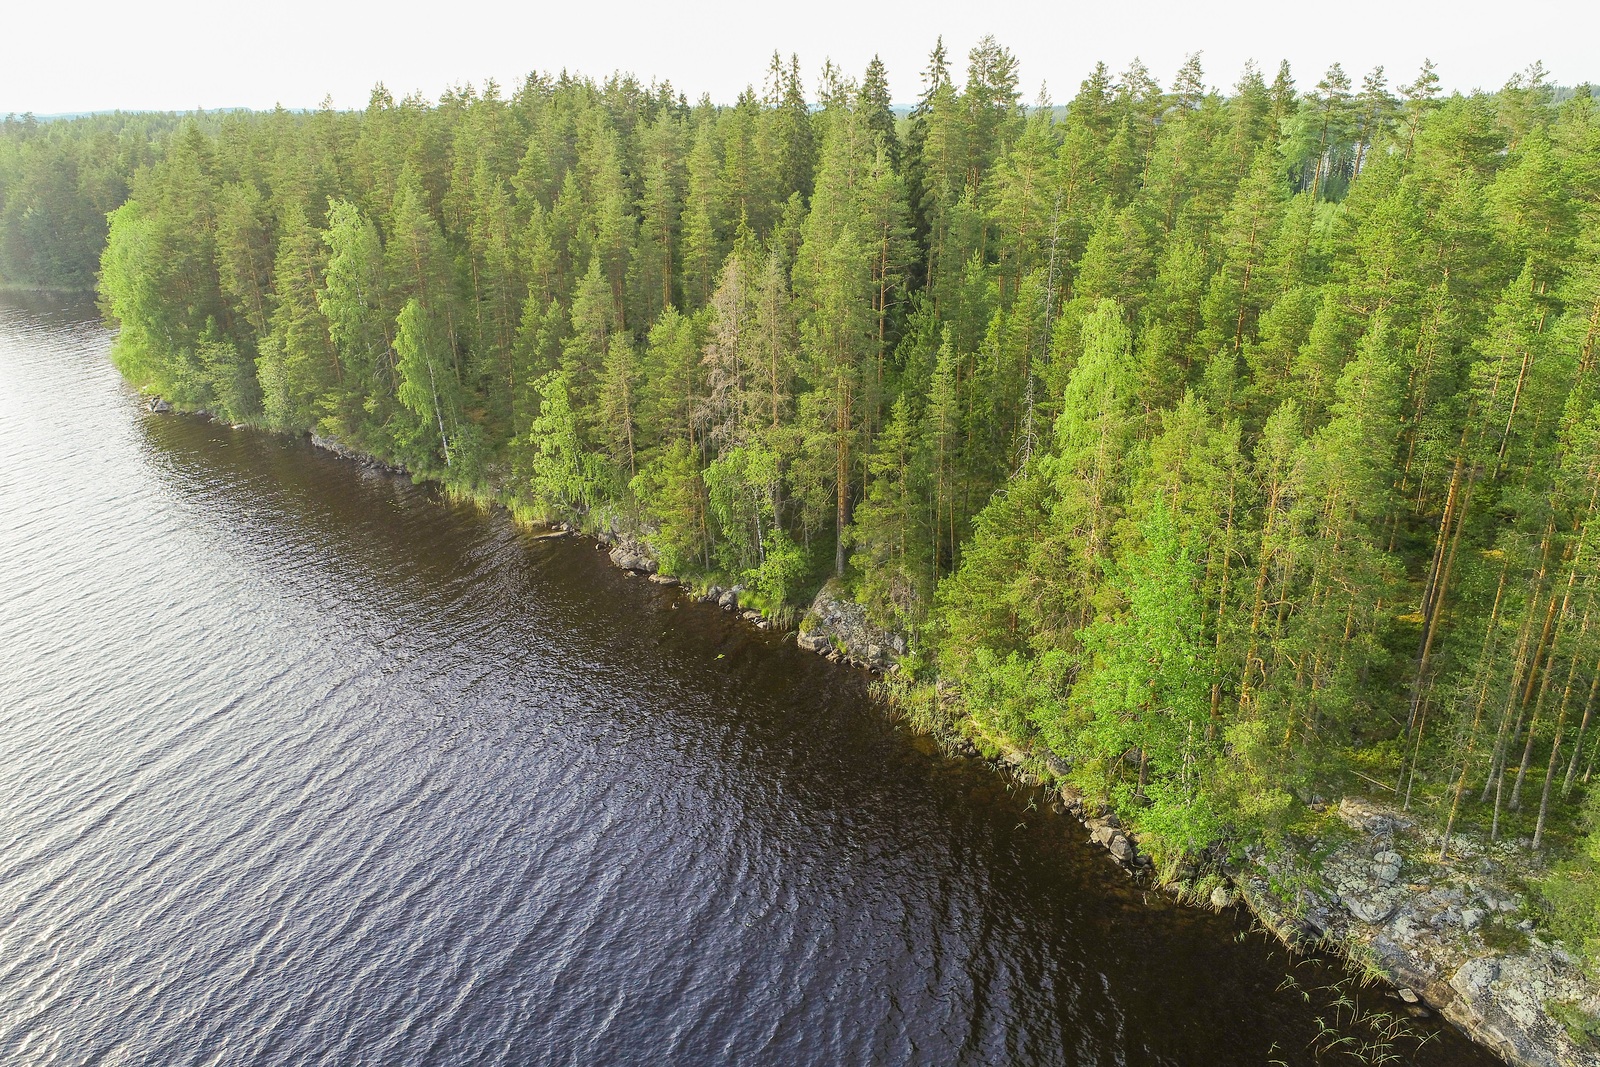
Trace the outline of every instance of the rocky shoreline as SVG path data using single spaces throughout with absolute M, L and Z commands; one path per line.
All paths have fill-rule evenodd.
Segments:
M 1439 861 L 1437 839 L 1406 814 L 1363 798 L 1347 797 L 1329 810 L 1325 833 L 1274 854 L 1254 844 L 1237 860 L 1212 858 L 1210 871 L 1194 865 L 1178 871 L 1165 887 L 1202 907 L 1245 906 L 1290 949 L 1331 948 L 1373 977 L 1388 982 L 1415 1014 L 1435 1011 L 1516 1067 L 1600 1067 L 1600 1053 L 1570 1033 L 1557 1016 L 1562 1009 L 1600 1019 L 1600 991 L 1562 947 L 1539 938 L 1523 891 L 1513 883 L 1515 845 L 1494 846 L 1457 833 L 1452 842 L 1453 860 Z M 1089 805 L 1064 779 L 1068 768 L 1054 754 L 1034 752 L 990 733 L 968 715 L 963 722 L 999 755 L 999 764 L 1022 783 L 1053 791 L 1056 811 L 1076 817 L 1113 861 L 1133 877 L 1156 882 L 1155 866 L 1114 812 Z M 797 647 L 840 663 L 879 673 L 892 672 L 908 650 L 905 637 L 875 625 L 832 579 L 817 593 L 794 635 Z M 679 578 L 663 574 L 645 536 L 609 523 L 593 535 L 616 567 L 663 585 L 684 585 Z M 744 587 L 712 585 L 689 593 L 768 631 L 780 624 L 740 602 Z M 312 445 L 363 466 L 397 475 L 409 473 L 328 438 L 311 435 Z M 982 756 L 970 739 L 943 739 L 956 755 Z M 577 524 L 557 522 L 546 537 L 580 536 Z M 173 412 L 170 403 L 154 396 L 146 403 L 151 412 Z
M 1364 974 L 1392 985 L 1395 997 L 1414 1016 L 1436 1012 L 1480 1044 L 1518 1067 L 1576 1067 L 1600 1064 L 1600 1055 L 1571 1035 L 1555 1013 L 1563 1006 L 1593 1018 L 1600 1015 L 1600 992 L 1565 949 L 1538 937 L 1523 890 L 1511 882 L 1516 845 L 1489 846 L 1459 832 L 1452 841 L 1452 860 L 1438 861 L 1439 841 L 1405 814 L 1365 798 L 1346 797 L 1336 806 L 1324 805 L 1326 832 L 1277 854 L 1251 845 L 1239 862 L 1210 857 L 1211 871 L 1192 866 L 1178 871 L 1166 888 L 1201 907 L 1246 907 L 1284 944 L 1295 950 L 1331 949 Z M 1092 806 L 1064 780 L 1069 768 L 1051 753 L 1034 753 L 989 733 L 969 719 L 1011 774 L 1027 785 L 1050 788 L 1058 799 L 1057 810 L 1077 818 L 1116 864 L 1136 879 L 1158 881 L 1153 862 L 1114 812 Z M 892 671 L 908 650 L 904 637 L 876 626 L 834 580 L 817 593 L 794 636 L 797 646 L 837 662 L 877 672 Z M 646 542 L 605 532 L 599 537 L 616 565 L 666 583 Z M 739 613 L 738 588 L 709 587 L 699 598 Z M 758 612 L 745 610 L 743 617 L 766 629 L 774 625 Z M 976 745 L 951 745 L 959 754 L 980 756 Z
M 1525 890 L 1517 884 L 1527 856 L 1517 843 L 1490 844 L 1459 832 L 1452 836 L 1449 860 L 1439 860 L 1439 838 L 1407 814 L 1366 798 L 1346 797 L 1336 805 L 1321 805 L 1326 815 L 1319 833 L 1276 852 L 1252 844 L 1238 861 L 1218 856 L 1177 871 L 1163 888 L 1198 906 L 1247 908 L 1281 943 L 1298 952 L 1326 950 L 1344 958 L 1367 980 L 1386 982 L 1411 1015 L 1437 1014 L 1515 1067 L 1592 1067 L 1600 1063 L 1600 1051 L 1562 1023 L 1562 1013 L 1600 1018 L 1600 992 L 1568 950 L 1539 936 Z M 1022 782 L 1055 791 L 1061 809 L 1077 818 L 1128 875 L 1156 882 L 1154 866 L 1113 812 L 1092 807 L 1040 756 L 985 732 L 983 738 L 999 750 L 1001 764 Z
M 310 443 L 315 447 L 356 463 L 368 469 L 396 475 L 408 474 L 405 468 L 385 463 L 374 457 L 351 448 L 333 439 L 324 437 L 313 433 L 309 437 Z

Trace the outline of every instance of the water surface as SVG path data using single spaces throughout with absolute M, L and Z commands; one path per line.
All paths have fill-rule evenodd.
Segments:
M 508 521 L 272 435 L 145 411 L 106 361 L 108 338 L 89 305 L 8 298 L 0 308 L 0 1062 L 24 1064 L 1220 1064 L 1309 1063 L 1324 1006 L 1280 986 L 1293 963 L 1241 920 L 1146 901 L 1073 824 L 975 762 L 946 760 L 886 719 L 860 677 L 611 567 L 589 543 L 537 540 Z M 1423 1048 L 1422 1064 L 1494 1063 L 1450 1032 Z M 1340 975 L 1299 968 L 1307 986 Z

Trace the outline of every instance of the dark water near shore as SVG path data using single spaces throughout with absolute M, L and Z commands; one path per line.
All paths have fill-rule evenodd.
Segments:
M 1308 1064 L 1326 1000 L 1278 988 L 1294 964 L 1243 921 L 1145 900 L 1073 824 L 976 763 L 946 760 L 886 720 L 859 677 L 611 568 L 591 545 L 537 540 L 507 521 L 273 436 L 144 411 L 105 360 L 108 339 L 89 305 L 9 297 L 0 303 L 0 1062 L 23 1064 Z M 1496 1062 L 1448 1032 L 1424 1047 L 1418 1063 L 1468 1065 Z M 1295 971 L 1308 987 L 1340 977 L 1312 966 Z

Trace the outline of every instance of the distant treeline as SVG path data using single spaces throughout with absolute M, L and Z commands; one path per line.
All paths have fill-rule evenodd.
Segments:
M 93 145 L 62 141 L 83 175 L 133 173 L 131 199 L 113 213 L 101 285 L 126 374 L 180 404 L 287 430 L 312 429 L 523 512 L 621 523 L 642 531 L 671 571 L 739 577 L 770 610 L 801 601 L 832 573 L 881 620 L 916 634 L 918 678 L 938 677 L 988 731 L 1051 746 L 1090 793 L 1111 797 L 1167 856 L 1234 832 L 1283 833 L 1315 795 L 1372 790 L 1456 826 L 1560 847 L 1550 898 L 1575 943 L 1596 935 L 1596 845 L 1576 819 L 1595 755 L 1593 714 L 1600 685 L 1600 430 L 1595 363 L 1600 311 L 1600 115 L 1587 89 L 1557 96 L 1537 65 L 1492 94 L 1443 96 L 1430 65 L 1394 91 L 1380 68 L 1356 83 L 1336 64 L 1309 86 L 1248 67 L 1223 95 L 1191 59 L 1164 89 L 1144 67 L 1093 69 L 1064 113 L 1021 105 L 1013 55 L 985 39 L 958 73 L 939 47 L 912 112 L 896 116 L 878 62 L 857 80 L 830 66 L 808 100 L 797 63 L 773 60 L 762 87 L 723 107 L 627 79 L 530 78 L 513 93 L 454 91 L 435 104 L 375 92 L 366 111 L 229 115 L 182 125 L 153 150 L 144 131 L 112 124 Z M 85 230 L 103 202 L 66 197 Z M 151 156 L 134 168 L 102 158 L 137 146 Z
M 162 142 L 181 122 L 178 115 L 109 113 L 46 121 L 13 114 L 0 121 L 0 286 L 38 287 L 88 291 L 94 287 L 107 232 L 107 214 L 126 201 L 133 173 L 159 160 Z

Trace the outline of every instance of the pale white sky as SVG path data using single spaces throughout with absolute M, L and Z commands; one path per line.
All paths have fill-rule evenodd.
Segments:
M 1072 0 L 928 0 L 922 3 L 822 0 L 777 4 L 723 0 L 529 0 L 513 4 L 396 0 L 378 5 L 322 0 L 120 0 L 7 0 L 0 8 L 0 112 L 54 113 L 111 108 L 314 107 L 328 94 L 338 107 L 360 107 L 380 79 L 398 96 L 415 89 L 434 99 L 446 86 L 495 78 L 510 87 L 531 70 L 570 70 L 599 77 L 618 69 L 669 79 L 692 99 L 705 92 L 726 103 L 747 83 L 759 84 L 770 51 L 799 53 L 811 95 L 825 57 L 857 76 L 876 51 L 887 63 L 896 103 L 913 101 L 928 52 L 941 32 L 959 70 L 967 50 L 983 33 L 993 33 L 1019 56 L 1025 100 L 1033 101 L 1043 80 L 1055 102 L 1065 102 L 1097 58 L 1119 71 L 1137 54 L 1165 86 L 1187 52 L 1201 50 L 1209 82 L 1226 88 L 1249 57 L 1271 75 L 1281 57 L 1291 60 L 1299 86 L 1307 89 L 1335 59 L 1356 79 L 1374 64 L 1384 63 L 1393 85 L 1409 81 L 1425 55 L 1437 63 L 1446 89 L 1494 88 L 1538 58 L 1561 84 L 1600 79 L 1600 6 L 1590 0 L 1335 0 L 1331 3 Z

